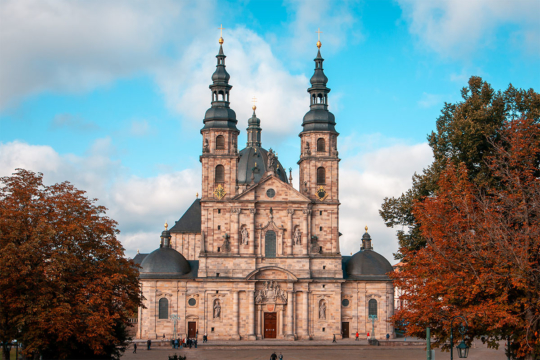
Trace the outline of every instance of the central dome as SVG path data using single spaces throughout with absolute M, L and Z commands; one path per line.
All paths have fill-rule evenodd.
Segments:
M 261 147 L 257 146 L 252 146 L 242 149 L 239 153 L 239 160 L 237 169 L 237 176 L 238 184 L 251 184 L 251 175 L 254 174 L 254 183 L 258 183 L 267 170 L 268 159 L 267 157 L 268 151 Z M 277 162 L 278 166 L 276 172 L 276 174 L 283 182 L 288 183 L 286 171 L 278 160 Z

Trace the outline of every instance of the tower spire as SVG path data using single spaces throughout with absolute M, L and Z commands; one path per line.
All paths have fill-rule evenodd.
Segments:
M 307 91 L 310 95 L 310 109 L 304 117 L 302 125 L 303 127 L 303 132 L 308 131 L 328 131 L 336 133 L 335 126 L 335 118 L 333 114 L 328 111 L 328 93 L 332 90 L 325 85 L 327 85 L 328 79 L 324 73 L 323 66 L 324 59 L 322 58 L 320 50 L 322 44 L 320 40 L 320 35 L 322 32 L 318 29 L 318 37 L 317 46 L 318 50 L 316 58 L 314 59 L 315 65 L 314 73 L 310 80 L 311 86 Z
M 219 40 L 220 47 L 217 55 L 216 56 L 217 62 L 216 69 L 212 76 L 212 84 L 208 87 L 211 89 L 212 95 L 211 108 L 207 110 L 204 120 L 204 129 L 215 128 L 225 128 L 237 130 L 236 126 L 237 122 L 235 113 L 229 106 L 229 94 L 232 87 L 229 83 L 230 76 L 226 70 L 225 61 L 226 56 L 225 55 L 222 46 L 224 42 L 222 35 L 222 30 L 224 29 L 221 25 L 220 29 L 221 33 Z
M 257 108 L 255 104 L 257 100 L 254 96 L 252 100 L 253 104 L 252 109 L 253 109 L 253 113 L 252 117 L 248 119 L 247 138 L 247 147 L 261 147 L 261 132 L 262 128 L 260 126 L 260 119 L 256 115 L 256 108 Z

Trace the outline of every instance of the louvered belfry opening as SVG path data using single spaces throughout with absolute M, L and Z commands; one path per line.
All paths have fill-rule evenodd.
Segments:
M 225 148 L 225 139 L 223 135 L 218 135 L 216 138 L 216 149 L 219 150 L 224 150 Z
M 224 166 L 222 165 L 217 165 L 215 169 L 215 182 L 218 183 L 224 183 L 224 176 L 225 178 L 224 170 Z
M 319 167 L 317 170 L 317 183 L 318 185 L 322 185 L 326 184 L 326 175 L 325 168 L 323 167 Z

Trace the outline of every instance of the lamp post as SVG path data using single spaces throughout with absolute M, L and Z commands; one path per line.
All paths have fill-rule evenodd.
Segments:
M 173 340 L 176 339 L 177 335 L 177 320 L 179 319 L 179 315 L 173 314 L 174 315 L 170 315 L 170 319 L 173 320 Z
M 459 327 L 459 331 L 462 336 L 462 340 L 460 344 L 456 348 L 458 352 L 458 358 L 467 358 L 468 356 L 469 349 L 464 341 L 464 335 L 467 330 L 468 324 L 466 320 L 463 316 L 458 315 L 451 319 L 451 326 L 450 345 L 451 349 L 450 354 L 451 355 L 450 359 L 453 360 L 453 345 L 454 347 L 453 338 L 453 321 L 456 319 L 461 319 L 461 324 Z
M 374 323 L 377 318 L 377 315 L 369 315 L 369 317 L 372 321 L 372 331 L 371 336 L 373 339 L 374 329 Z

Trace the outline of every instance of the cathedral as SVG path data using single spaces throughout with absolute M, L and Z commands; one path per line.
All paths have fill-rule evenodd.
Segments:
M 389 321 L 394 309 L 394 291 L 392 282 L 386 273 L 394 271 L 388 260 L 373 250 L 367 227 L 358 231 L 359 251 L 352 256 L 342 256 L 339 244 L 339 163 L 335 117 L 328 109 L 328 79 L 324 73 L 319 40 L 314 73 L 310 80 L 309 95 L 309 109 L 301 122 L 299 165 L 299 189 L 294 188 L 275 151 L 264 149 L 261 139 L 261 120 L 257 117 L 255 105 L 248 121 L 246 148 L 238 150 L 239 132 L 235 111 L 230 108 L 230 76 L 226 70 L 223 38 L 219 38 L 216 71 L 212 74 L 211 107 L 206 111 L 201 132 L 202 193 L 170 229 L 165 225 L 159 248 L 149 254 L 138 254 L 134 260 L 141 266 L 140 275 L 144 304 L 138 311 L 137 338 L 190 337 L 206 334 L 210 340 L 318 339 L 327 340 L 354 337 L 357 331 L 364 340 L 369 332 L 373 339 L 394 338 L 394 329 Z

